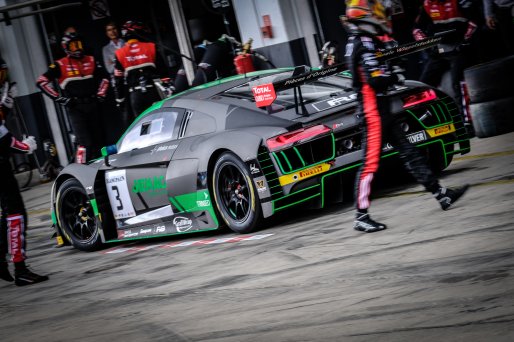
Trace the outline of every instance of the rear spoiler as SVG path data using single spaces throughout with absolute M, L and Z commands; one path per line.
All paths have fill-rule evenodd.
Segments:
M 298 106 L 302 107 L 301 115 L 305 115 L 306 111 L 303 104 L 303 100 L 299 86 L 303 84 L 317 80 L 324 77 L 335 75 L 347 70 L 346 63 L 341 63 L 331 66 L 311 71 L 309 67 L 305 66 L 296 67 L 293 73 L 293 77 L 275 82 L 252 87 L 252 89 L 257 107 L 270 106 L 276 98 L 276 91 L 280 91 L 295 88 L 295 102 L 298 113 Z M 439 33 L 436 36 L 398 46 L 390 49 L 378 51 L 376 56 L 379 60 L 384 61 L 398 58 L 435 46 L 440 43 L 444 36 L 456 30 L 451 30 Z

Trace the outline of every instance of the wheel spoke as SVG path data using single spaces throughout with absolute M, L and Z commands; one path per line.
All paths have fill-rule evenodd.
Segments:
M 245 172 L 240 165 L 230 160 L 228 160 L 220 164 L 216 171 L 217 185 L 216 185 L 220 199 L 219 203 L 224 211 L 231 219 L 242 223 L 248 218 L 251 213 L 251 191 L 249 182 Z

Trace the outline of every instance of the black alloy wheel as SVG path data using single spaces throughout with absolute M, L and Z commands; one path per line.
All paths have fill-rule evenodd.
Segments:
M 59 189 L 57 196 L 56 209 L 57 217 L 59 225 L 65 236 L 75 247 L 81 250 L 88 251 L 96 250 L 101 244 L 96 217 L 88 195 L 78 180 L 74 179 L 69 179 L 64 182 Z
M 260 219 L 261 213 L 260 203 L 258 203 L 257 193 L 254 186 L 247 166 L 235 155 L 229 152 L 225 152 L 220 157 L 215 164 L 213 174 L 213 187 L 216 206 L 226 224 L 234 231 L 240 233 L 247 233 L 252 231 Z

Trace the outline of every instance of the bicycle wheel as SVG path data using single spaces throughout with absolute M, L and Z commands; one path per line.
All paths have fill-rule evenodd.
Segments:
M 32 169 L 29 163 L 27 162 L 22 162 L 18 164 L 17 164 L 15 169 L 16 177 L 18 181 L 19 186 L 21 189 L 26 188 L 30 185 L 32 178 Z

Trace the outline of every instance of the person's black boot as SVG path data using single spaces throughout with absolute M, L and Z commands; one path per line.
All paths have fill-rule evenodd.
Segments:
M 48 276 L 43 276 L 36 274 L 32 272 L 25 266 L 19 267 L 15 263 L 15 285 L 20 286 L 30 285 L 33 284 L 45 281 L 49 279 Z
M 469 186 L 468 184 L 464 185 L 464 186 L 452 189 L 443 187 L 439 189 L 439 191 L 434 195 L 439 202 L 443 210 L 449 209 L 459 198 L 463 196 L 466 191 L 468 190 Z
M 354 225 L 354 229 L 360 231 L 368 233 L 374 232 L 386 229 L 387 227 L 386 225 L 375 221 L 371 219 L 368 213 L 363 213 L 357 212 L 356 219 Z
M 10 282 L 14 281 L 14 279 L 10 273 L 8 269 L 8 265 L 6 261 L 0 261 L 0 279 Z

